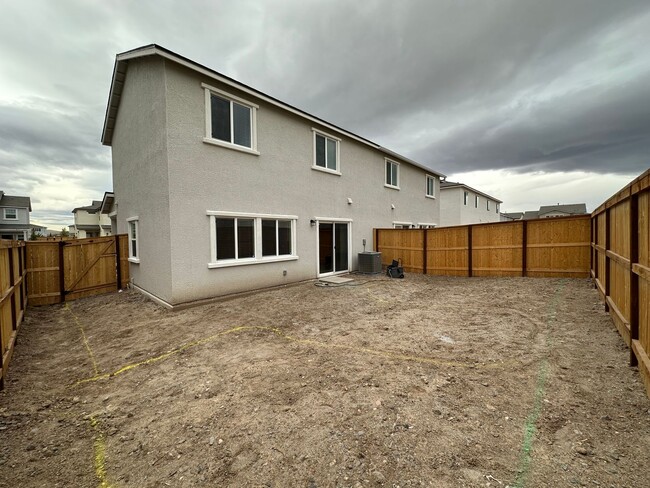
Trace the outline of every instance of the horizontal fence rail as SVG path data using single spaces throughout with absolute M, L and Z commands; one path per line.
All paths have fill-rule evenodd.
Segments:
M 27 302 L 26 271 L 25 260 L 26 252 L 25 241 L 14 241 L 0 240 L 0 368 L 0 389 L 4 388 L 4 381 L 15 344 L 18 331 L 22 322 Z
M 588 277 L 590 268 L 590 215 L 577 216 L 520 221 L 479 224 L 429 229 L 375 229 L 375 250 L 382 253 L 382 264 L 386 265 L 395 260 L 400 260 L 406 272 L 448 276 L 519 276 L 542 277 Z
M 621 336 L 630 349 L 630 364 L 638 367 L 650 397 L 650 319 L 650 169 L 641 175 L 596 209 L 591 215 L 591 275 L 608 312 Z

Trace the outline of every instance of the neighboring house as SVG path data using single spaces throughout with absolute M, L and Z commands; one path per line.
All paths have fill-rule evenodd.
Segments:
M 113 192 L 105 192 L 100 208 L 100 213 L 108 216 L 110 220 L 111 232 L 112 236 L 113 235 L 117 234 L 117 205 L 115 201 L 114 194 Z
M 111 222 L 109 216 L 100 213 L 102 202 L 93 200 L 91 205 L 83 207 L 79 207 L 72 210 L 74 217 L 74 223 L 70 228 L 71 234 L 78 238 L 83 238 L 111 236 Z
M 587 213 L 586 204 L 582 203 L 580 204 L 562 204 L 542 206 L 537 210 L 509 213 L 501 213 L 501 221 L 528 220 L 542 218 L 561 217 L 575 215 L 582 215 Z
M 4 191 L 0 191 L 0 239 L 25 240 L 29 239 L 31 233 L 30 218 L 30 213 L 32 210 L 30 197 L 5 195 Z
M 168 306 L 223 295 L 357 270 L 357 253 L 373 246 L 373 228 L 399 226 L 433 226 L 439 224 L 439 177 L 443 175 L 366 139 L 291 106 L 159 46 L 150 45 L 120 54 L 116 58 L 101 143 L 111 146 L 117 230 L 128 233 L 132 285 Z
M 496 222 L 500 221 L 500 217 L 499 208 L 502 201 L 485 193 L 477 190 L 462 183 L 443 181 L 440 182 L 440 225 L 445 226 L 462 225 L 489 222 Z
M 48 232 L 47 227 L 37 224 L 30 224 L 30 238 L 32 232 L 36 234 L 44 237 L 47 236 Z

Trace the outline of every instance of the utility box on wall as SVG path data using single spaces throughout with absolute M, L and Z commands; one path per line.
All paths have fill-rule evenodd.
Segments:
M 381 273 L 382 269 L 381 260 L 381 252 L 369 252 L 364 252 L 358 253 L 359 272 L 369 274 L 377 274 Z

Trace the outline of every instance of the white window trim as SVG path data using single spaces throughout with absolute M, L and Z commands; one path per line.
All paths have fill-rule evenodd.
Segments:
M 341 176 L 340 167 L 340 149 L 341 139 L 322 131 L 312 127 L 313 137 L 313 146 L 312 169 L 323 172 L 336 175 Z M 329 139 L 336 141 L 336 171 L 326 167 L 317 166 L 316 162 L 316 136 L 317 134 Z M 327 140 L 326 142 L 326 156 L 327 154 Z M 327 162 L 327 156 L 326 159 Z
M 475 195 L 475 208 L 479 209 L 479 202 L 480 204 L 479 196 L 477 195 Z
M 206 213 L 209 218 L 210 224 L 210 261 L 207 266 L 211 269 L 273 262 L 292 261 L 298 260 L 299 256 L 296 253 L 297 237 L 296 239 L 298 215 L 284 215 L 253 213 L 246 213 L 226 211 L 215 211 L 207 210 Z M 255 244 L 255 257 L 249 258 L 222 260 L 217 261 L 216 250 L 216 217 L 237 218 L 250 218 L 254 219 Z M 287 220 L 291 221 L 291 255 L 269 256 L 262 256 L 262 219 L 277 220 Z M 276 240 L 277 238 L 277 224 L 276 226 Z
M 201 86 L 205 91 L 205 134 L 203 142 L 251 154 L 258 155 L 260 154 L 257 149 L 257 113 L 258 105 L 202 82 Z M 212 138 L 211 96 L 212 92 L 213 93 L 229 100 L 251 108 L 251 148 Z M 234 130 L 234 126 L 231 120 L 231 130 Z M 233 112 L 231 109 L 231 119 Z
M 426 175 L 425 184 L 425 196 L 428 198 L 434 199 L 436 198 L 435 193 L 435 184 L 436 178 L 432 175 L 428 174 Z M 428 194 L 429 179 L 433 181 L 433 185 L 432 188 L 433 194 Z
M 384 186 L 391 189 L 400 190 L 400 163 L 388 158 L 384 158 Z M 389 162 L 396 165 L 397 165 L 397 185 L 391 185 L 387 183 L 386 184 L 387 177 L 386 179 L 387 173 L 387 164 L 385 164 Z
M 4 219 L 6 220 L 17 221 L 18 219 L 18 209 L 16 208 L 4 208 Z M 15 217 L 11 218 L 12 217 L 7 217 L 7 210 L 14 210 L 15 212 Z
M 413 227 L 413 222 L 395 221 L 392 222 L 393 228 L 396 228 L 397 225 L 404 226 L 409 226 L 409 229 Z
M 125 219 L 128 224 L 128 240 L 129 256 L 128 261 L 136 264 L 140 264 L 140 259 L 139 242 L 140 238 L 139 219 L 138 215 Z M 136 244 L 136 255 L 135 258 L 132 254 L 132 249 L 131 244 L 132 238 L 130 222 L 135 222 L 136 232 L 136 236 L 135 240 Z
M 467 191 L 463 191 L 463 206 L 468 206 L 469 196 L 469 192 Z
M 486 199 L 486 211 L 490 211 L 490 200 L 488 199 Z

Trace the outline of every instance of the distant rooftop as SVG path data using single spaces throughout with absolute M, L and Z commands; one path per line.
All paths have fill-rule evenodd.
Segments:
M 87 211 L 85 212 L 92 213 L 97 213 L 100 209 L 102 202 L 101 200 L 93 200 L 91 205 L 87 206 L 74 208 L 71 213 L 74 213 L 80 210 Z
M 503 203 L 502 201 L 490 195 L 475 189 L 463 183 L 459 182 L 453 182 L 445 180 L 440 180 L 440 190 L 454 188 L 465 188 L 484 197 L 489 199 L 498 203 Z
M 502 216 L 510 220 L 527 220 L 543 218 L 549 214 L 562 214 L 566 216 L 587 214 L 586 203 L 581 203 L 577 204 L 561 204 L 540 206 L 539 210 L 534 210 L 522 212 L 501 213 Z
M 28 208 L 31 213 L 32 210 L 30 197 L 22 196 L 11 196 L 6 194 L 2 191 L 0 191 L 0 207 L 9 207 L 24 208 Z

